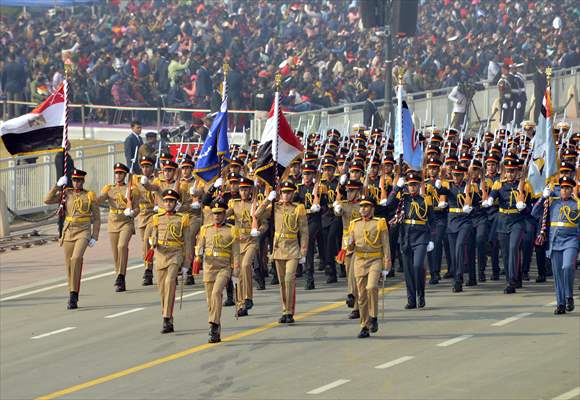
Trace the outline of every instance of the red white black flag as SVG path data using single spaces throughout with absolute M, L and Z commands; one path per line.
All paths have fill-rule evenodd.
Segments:
M 66 119 L 66 107 L 65 82 L 59 88 L 42 103 L 32 111 L 24 115 L 3 122 L 0 126 L 0 135 L 8 152 L 13 155 L 34 153 L 51 150 L 60 149 L 63 144 L 63 131 Z

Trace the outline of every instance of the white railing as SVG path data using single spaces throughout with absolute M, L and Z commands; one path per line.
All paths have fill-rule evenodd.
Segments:
M 30 214 L 50 210 L 44 204 L 43 199 L 50 189 L 55 185 L 57 180 L 54 153 L 47 153 L 37 157 L 35 163 L 25 163 L 31 156 L 22 156 L 4 159 L 0 159 L 0 188 L 5 192 L 8 207 L 17 214 Z M 88 172 L 85 184 L 87 189 L 99 192 L 104 185 L 112 182 L 113 174 L 113 166 L 115 162 L 124 162 L 125 158 L 122 143 L 112 143 L 103 145 L 89 146 L 73 149 L 71 153 L 76 167 Z

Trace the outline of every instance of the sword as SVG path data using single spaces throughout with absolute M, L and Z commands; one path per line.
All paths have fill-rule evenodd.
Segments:
M 235 303 L 234 312 L 235 319 L 238 320 L 239 316 L 238 315 L 238 300 L 237 289 L 238 285 L 236 282 L 234 285 L 234 299 Z
M 186 270 L 182 269 L 182 277 L 180 291 L 180 311 L 182 308 L 183 296 L 184 286 L 184 282 L 186 278 Z

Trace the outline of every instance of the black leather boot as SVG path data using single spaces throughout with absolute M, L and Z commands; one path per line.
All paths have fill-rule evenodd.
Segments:
M 217 343 L 221 342 L 220 332 L 219 328 L 220 326 L 219 325 L 214 323 L 210 323 L 209 338 L 208 342 L 211 343 Z
M 144 286 L 148 286 L 153 285 L 153 274 L 152 270 L 146 269 L 143 276 L 143 281 L 142 285 Z
M 125 278 L 125 276 L 120 274 L 118 277 L 118 283 L 116 286 L 116 292 L 122 292 L 126 291 Z
M 173 323 L 171 318 L 163 318 L 163 327 L 161 331 L 162 335 L 163 334 L 174 332 L 174 328 Z
M 77 309 L 78 307 L 77 302 L 78 304 L 78 293 L 73 291 L 74 292 L 70 292 L 69 301 L 67 307 L 67 309 Z

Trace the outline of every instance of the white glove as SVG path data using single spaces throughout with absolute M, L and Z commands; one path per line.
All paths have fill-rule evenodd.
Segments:
M 347 176 L 348 175 L 345 174 L 341 175 L 341 176 L 339 181 L 340 185 L 344 185 L 347 181 Z
M 190 186 L 189 193 L 189 194 L 193 196 L 194 195 L 196 190 L 195 189 L 193 186 L 191 188 Z
M 386 270 L 382 270 L 381 272 L 383 280 L 384 279 L 386 279 L 388 274 L 388 271 Z
M 142 185 L 146 185 L 149 181 L 150 180 L 146 177 L 148 176 L 143 175 L 142 177 L 141 175 L 140 182 Z
M 435 188 L 437 189 L 441 189 L 442 183 L 441 185 L 441 180 L 439 179 L 438 178 L 435 182 Z
M 305 264 L 306 258 L 307 257 L 300 257 L 299 261 L 297 262 L 300 264 Z
M 195 209 L 196 210 L 201 208 L 201 206 L 199 202 L 197 201 L 193 201 L 191 205 L 191 209 Z
M 153 208 L 153 210 L 156 214 L 158 211 L 158 207 L 156 204 Z
M 384 199 L 384 198 L 380 200 L 379 203 L 380 206 L 386 206 L 387 204 L 387 199 Z
M 178 201 L 176 204 L 176 206 L 175 210 L 178 211 L 179 211 L 182 205 L 182 203 Z
M 214 188 L 218 188 L 222 186 L 223 182 L 223 180 L 221 177 L 217 179 L 216 180 L 213 185 Z
M 508 109 L 508 104 L 506 103 L 505 102 L 502 106 L 503 109 Z
M 189 269 L 186 267 L 182 267 L 181 270 L 182 277 L 186 277 L 187 275 L 187 273 Z
M 524 210 L 526 208 L 526 204 L 524 202 L 518 201 L 516 204 L 516 208 L 520 211 Z
M 94 247 L 97 241 L 93 238 L 91 238 L 88 243 L 89 248 L 90 247 Z
M 545 199 L 549 197 L 551 193 L 550 187 L 548 186 L 546 186 L 543 191 L 542 193 L 542 197 Z
M 462 211 L 467 214 L 470 214 L 472 212 L 473 208 L 473 207 L 468 205 L 464 205 L 462 208 Z
M 128 217 L 133 217 L 134 215 L 134 211 L 132 209 L 128 208 L 126 208 L 123 212 L 124 215 Z
M 250 233 L 251 237 L 259 237 L 260 235 L 260 233 L 257 229 L 253 228 Z
M 428 243 L 426 251 L 429 252 L 433 251 L 434 249 L 434 243 L 432 241 L 428 241 L 430 242 Z
M 354 238 L 350 237 L 349 236 L 348 245 L 351 246 L 355 243 Z
M 401 188 L 403 187 L 405 183 L 405 179 L 401 177 L 397 180 L 396 185 L 397 187 Z
M 335 214 L 340 214 L 342 212 L 342 208 L 340 204 L 336 204 L 336 203 L 335 201 L 334 210 Z
M 271 202 L 275 200 L 277 195 L 276 191 L 271 191 L 268 196 L 267 199 Z
M 310 211 L 313 213 L 317 213 L 319 212 L 321 208 L 319 204 L 312 204 L 311 208 L 310 206 Z
M 62 187 L 68 184 L 68 180 L 67 176 L 62 176 L 58 179 L 57 184 L 58 187 Z
M 154 241 L 153 237 L 149 237 L 148 240 L 149 245 L 152 246 L 154 245 Z
M 234 276 L 232 276 L 232 279 L 231 277 L 233 285 L 235 286 L 239 284 L 239 278 Z
M 443 209 L 447 207 L 448 205 L 448 203 L 444 201 L 440 201 L 437 206 L 438 208 Z
M 522 105 L 521 102 L 517 102 L 517 106 L 516 104 L 517 109 L 520 109 Z

